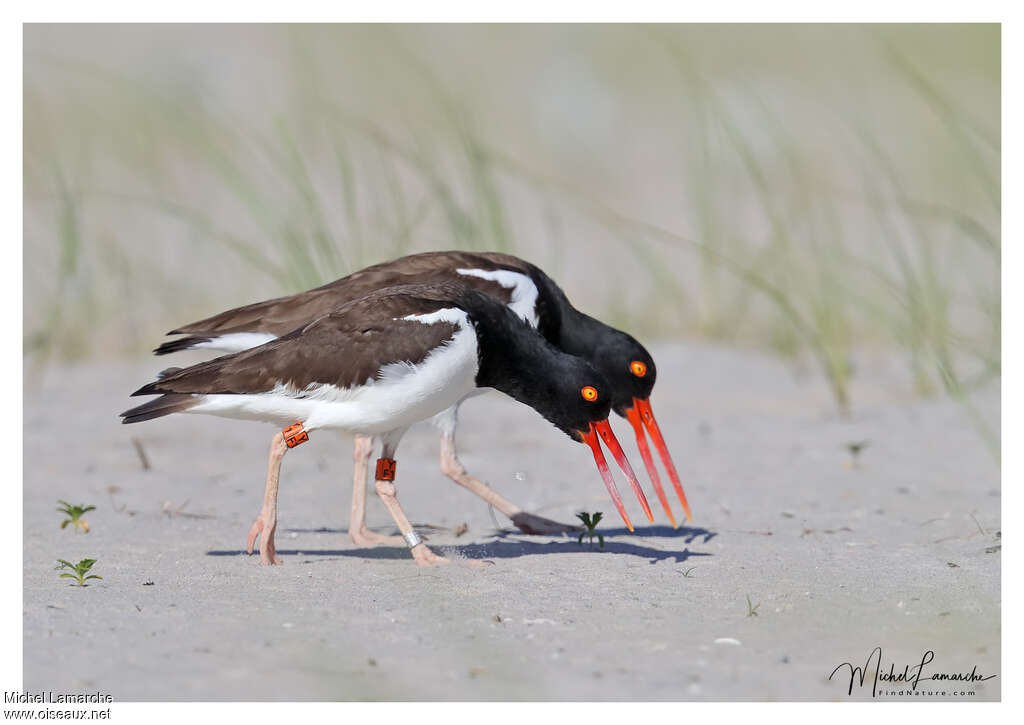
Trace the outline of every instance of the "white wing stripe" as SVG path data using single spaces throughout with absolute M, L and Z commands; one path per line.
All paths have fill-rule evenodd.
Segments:
M 530 276 L 508 270 L 500 270 L 488 271 L 476 269 L 456 269 L 457 273 L 466 276 L 472 276 L 495 282 L 507 289 L 511 290 L 510 300 L 507 306 L 522 318 L 533 326 L 537 326 L 536 304 L 539 293 L 537 288 Z

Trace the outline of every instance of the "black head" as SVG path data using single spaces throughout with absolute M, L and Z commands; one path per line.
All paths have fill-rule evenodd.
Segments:
M 638 480 L 607 420 L 612 404 L 609 381 L 588 360 L 559 350 L 503 305 L 474 292 L 462 294 L 459 299 L 476 327 L 479 365 L 476 380 L 478 386 L 495 388 L 530 406 L 572 439 L 590 446 L 599 471 L 616 506 L 628 528 L 632 527 L 601 449 L 602 442 L 607 447 L 626 476 L 643 507 L 649 521 L 654 521 Z
M 610 414 L 611 404 L 610 387 L 606 379 L 584 359 L 562 354 L 542 372 L 544 393 L 534 404 L 535 409 L 550 422 L 576 441 L 581 441 L 594 423 L 606 420 Z
M 530 406 L 573 439 L 579 441 L 591 428 L 591 423 L 608 419 L 612 403 L 611 386 L 603 375 L 585 359 L 559 350 L 504 305 L 473 289 L 466 289 L 459 297 L 460 303 L 467 311 L 476 328 L 479 356 L 477 386 L 494 388 Z
M 612 409 L 624 418 L 628 410 L 634 406 L 634 401 L 649 399 L 658 373 L 653 358 L 639 342 L 627 333 L 620 331 L 570 307 L 560 331 L 558 345 L 565 352 L 585 358 L 608 382 Z
M 654 360 L 644 347 L 629 334 L 607 327 L 600 344 L 590 361 L 598 371 L 602 373 L 609 382 L 612 408 L 619 415 L 625 417 L 627 410 L 634 406 L 634 399 L 645 400 L 650 397 L 657 377 L 657 370 Z
M 610 327 L 568 305 L 563 308 L 563 319 L 559 331 L 559 346 L 562 350 L 585 358 L 607 379 L 610 386 L 611 409 L 628 420 L 633 428 L 639 451 L 663 506 L 675 526 L 675 520 L 661 489 L 660 477 L 654 464 L 645 435 L 649 435 L 668 473 L 688 520 L 693 520 L 677 471 L 651 407 L 650 396 L 656 381 L 657 371 L 653 359 L 643 346 L 628 334 Z

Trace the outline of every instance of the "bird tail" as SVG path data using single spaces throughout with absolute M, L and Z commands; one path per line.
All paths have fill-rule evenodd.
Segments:
M 190 394 L 178 393 L 171 393 L 162 395 L 141 405 L 121 413 L 122 423 L 126 424 L 140 422 L 160 417 L 174 413 L 183 412 L 196 405 L 201 401 L 201 397 Z

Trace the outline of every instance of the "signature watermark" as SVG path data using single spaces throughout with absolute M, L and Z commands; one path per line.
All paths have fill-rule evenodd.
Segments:
M 828 677 L 829 681 L 838 681 L 848 685 L 848 695 L 852 696 L 855 686 L 862 689 L 870 684 L 872 697 L 892 695 L 905 696 L 974 696 L 973 684 L 990 680 L 998 675 L 979 673 L 975 664 L 970 671 L 938 672 L 938 666 L 930 667 L 935 659 L 935 651 L 926 650 L 918 663 L 902 665 L 890 661 L 888 669 L 884 667 L 882 647 L 878 646 L 873 649 L 862 666 L 846 661 L 837 666 Z M 890 691 L 887 686 L 897 688 Z

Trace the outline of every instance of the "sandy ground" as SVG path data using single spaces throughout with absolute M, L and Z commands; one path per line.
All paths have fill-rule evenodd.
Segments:
M 935 652 L 924 672 L 1000 673 L 1000 482 L 997 464 L 955 402 L 912 400 L 896 363 L 864 359 L 854 397 L 859 409 L 845 421 L 834 414 L 824 383 L 772 359 L 708 346 L 656 346 L 660 377 L 652 402 L 671 445 L 695 514 L 695 526 L 672 531 L 656 506 L 656 522 L 629 535 L 621 526 L 585 447 L 572 443 L 526 408 L 493 393 L 464 405 L 459 447 L 466 467 L 528 510 L 569 522 L 580 509 L 605 512 L 605 549 L 578 545 L 574 538 L 528 537 L 499 530 L 486 504 L 445 480 L 437 468 L 437 437 L 429 427 L 410 432 L 399 451 L 399 500 L 435 546 L 458 559 L 447 568 L 417 569 L 404 548 L 360 549 L 346 539 L 351 444 L 325 433 L 286 456 L 282 481 L 278 546 L 285 564 L 270 569 L 242 552 L 248 527 L 260 508 L 270 426 L 184 415 L 126 428 L 117 421 L 130 392 L 163 366 L 155 359 L 48 370 L 41 384 L 30 379 L 25 398 L 24 545 L 24 686 L 30 690 L 108 691 L 116 700 L 847 699 L 848 673 L 827 679 L 841 662 L 863 663 L 876 645 L 882 647 L 883 670 L 899 672 Z M 95 558 L 101 580 L 82 590 L 53 570 L 57 559 Z M 60 529 L 56 499 L 96 505 L 88 535 Z M 998 699 L 1001 677 L 948 690 L 975 691 L 974 699 Z M 976 399 L 988 419 L 998 420 L 999 390 L 991 388 Z M 371 494 L 369 523 L 382 532 L 391 529 L 384 506 Z M 846 442 L 870 440 L 857 469 L 850 468 Z M 624 420 L 615 427 L 638 468 L 640 463 Z M 143 471 L 131 437 L 138 437 L 152 465 Z M 871 676 L 852 696 L 871 698 Z M 458 558 L 491 560 L 491 566 L 473 567 Z M 634 522 L 643 518 L 636 501 L 628 503 Z M 941 683 L 921 681 L 916 691 L 935 690 Z

